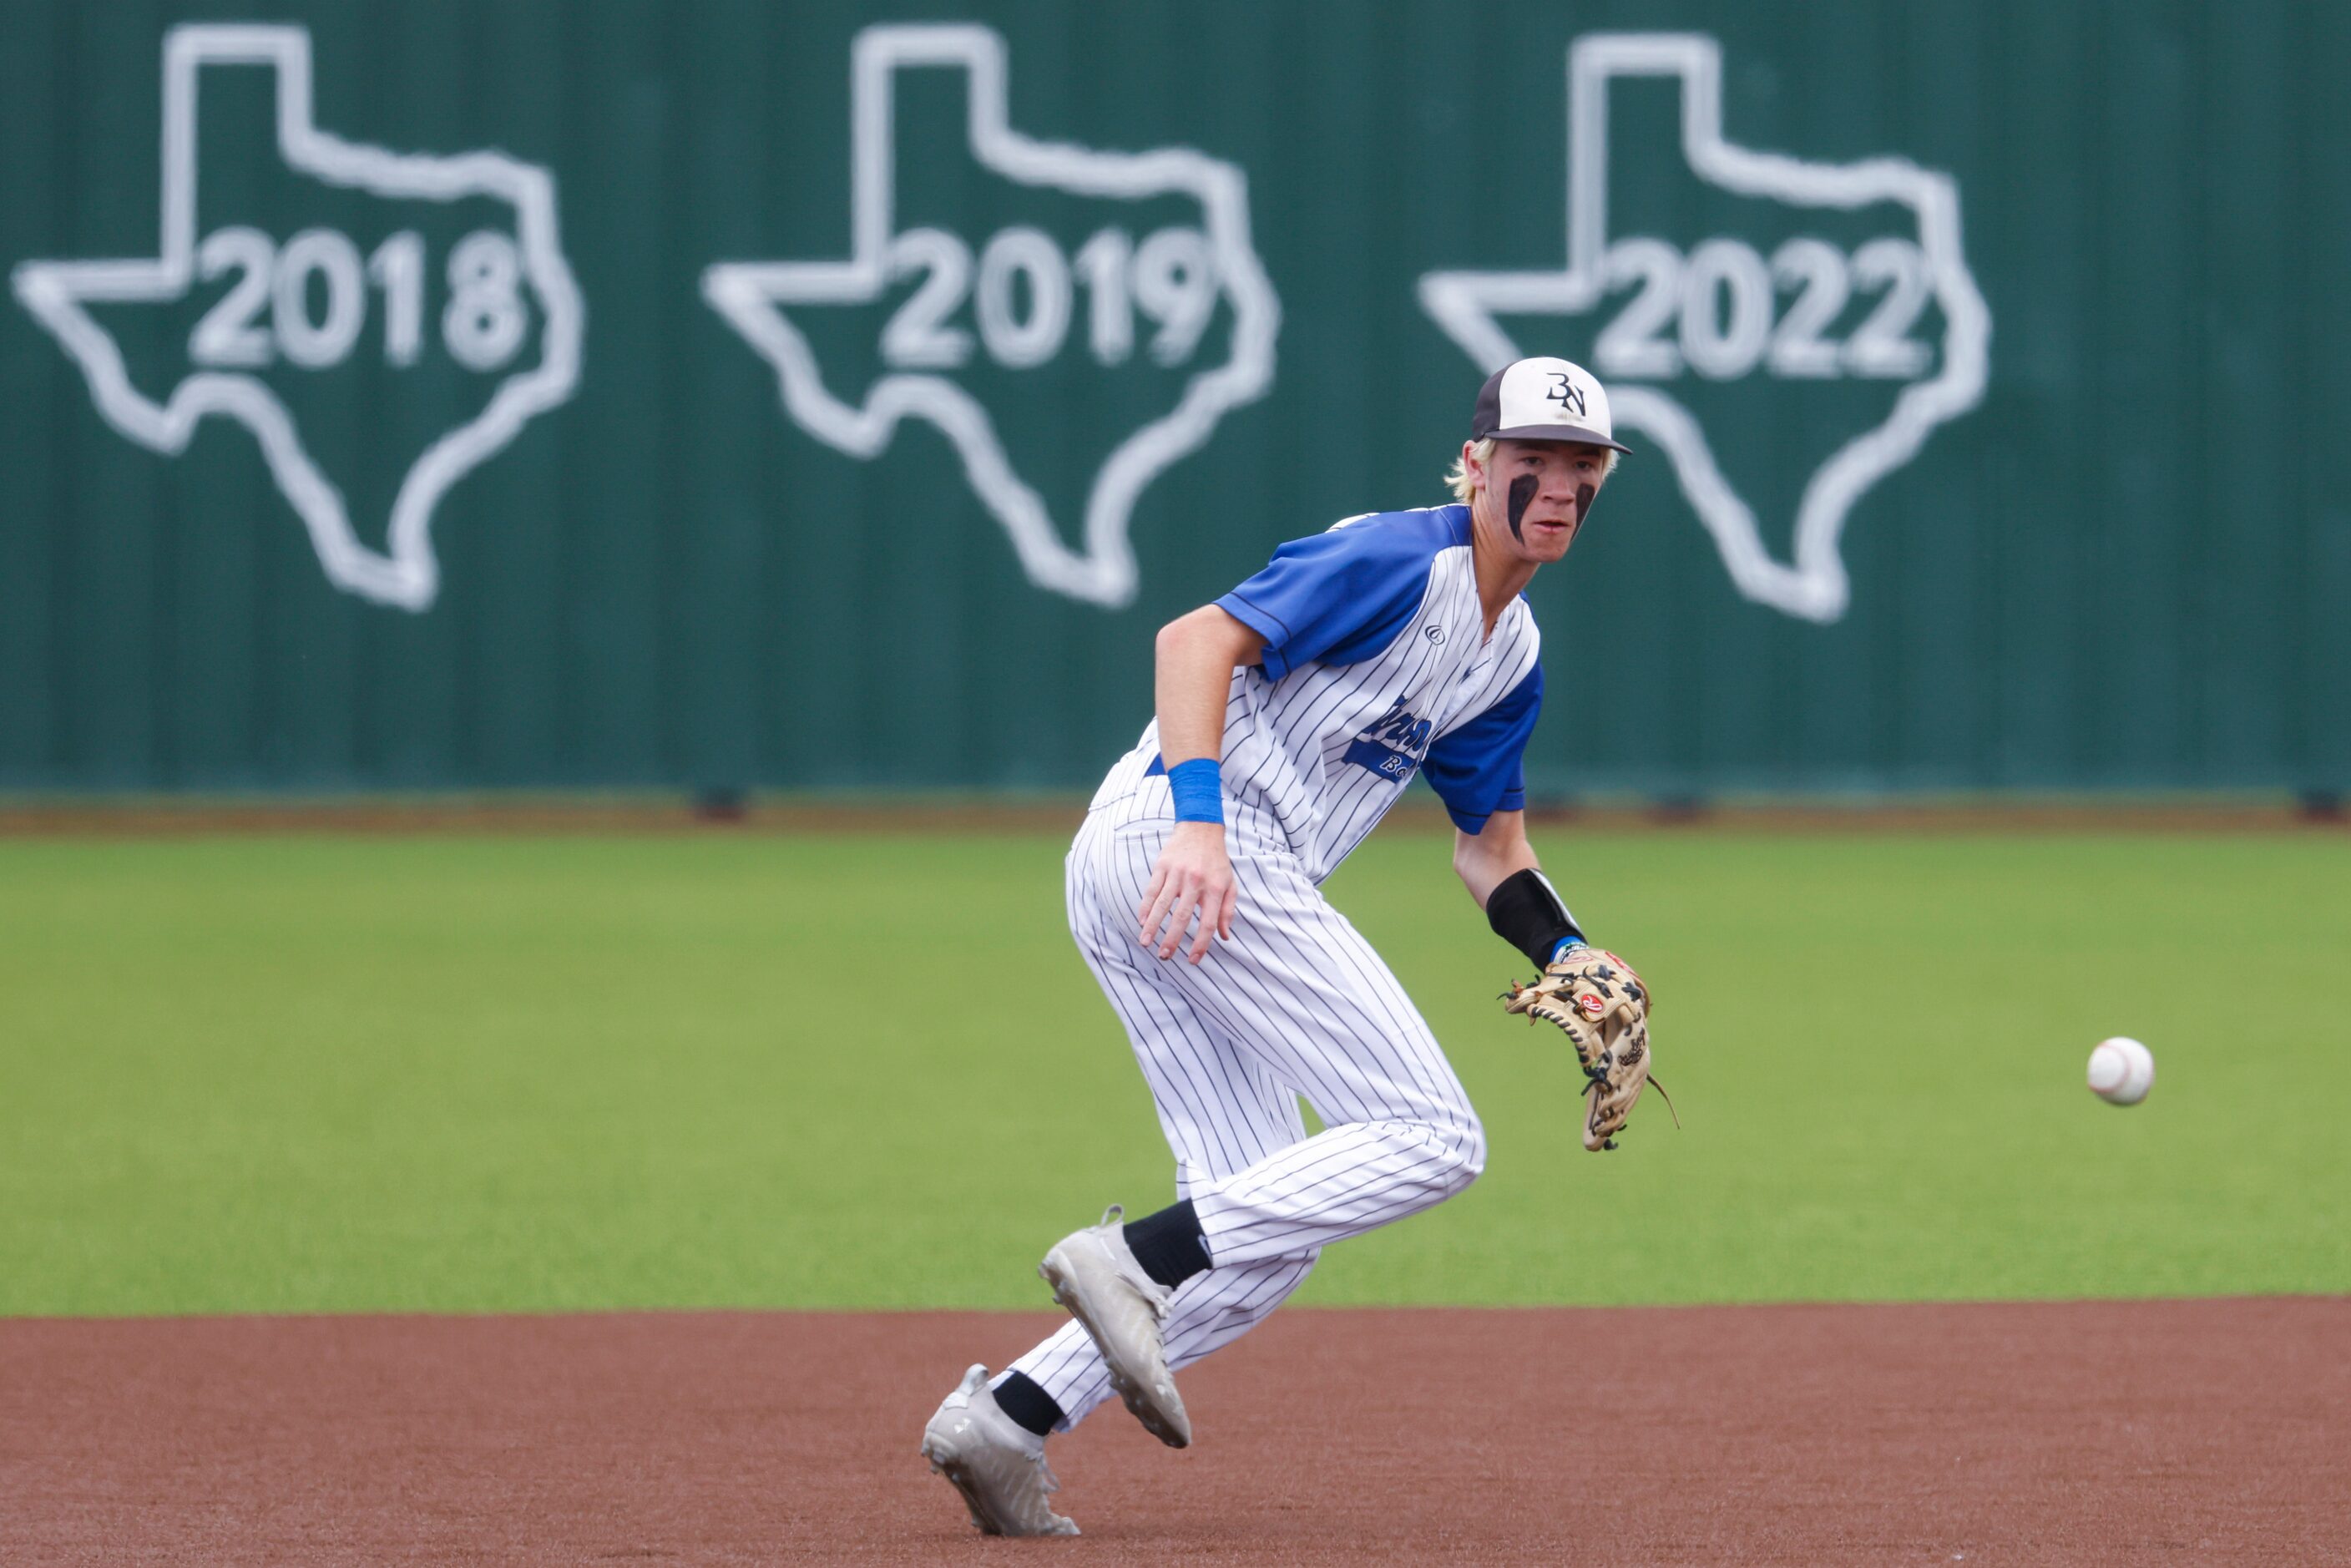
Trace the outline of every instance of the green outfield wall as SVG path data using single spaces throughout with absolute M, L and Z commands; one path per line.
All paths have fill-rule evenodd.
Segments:
M 2351 6 L 2018 0 L 1855 4 L 824 5 L 726 0 L 210 5 L 11 0 L 0 17 L 0 768 L 6 790 L 544 787 L 1069 788 L 1089 784 L 1147 717 L 1152 630 L 1255 570 L 1276 542 L 1354 513 L 1437 502 L 1483 369 L 1519 351 L 1566 353 L 1600 373 L 1634 449 L 1570 560 L 1534 583 L 1552 694 L 1528 766 L 1536 790 L 2330 789 L 2351 783 Z

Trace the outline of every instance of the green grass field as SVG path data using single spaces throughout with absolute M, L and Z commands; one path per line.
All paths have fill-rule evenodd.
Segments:
M 1034 1258 L 1111 1198 L 1147 1209 L 1169 1196 L 1172 1168 L 1125 1044 L 1062 929 L 1058 836 L 790 837 L 714 834 L 646 837 L 318 836 L 0 841 L 0 1314 L 742 1306 L 1042 1306 Z M 1575 1076 L 1556 1037 L 1503 1019 L 1492 998 L 1518 966 L 1452 881 L 1442 837 L 1391 829 L 1357 854 L 1329 891 L 1390 959 L 1450 1051 L 1490 1130 L 1489 1172 L 1460 1200 L 1329 1253 L 1302 1299 L 1338 1302 L 1587 1302 L 2191 1294 L 2349 1291 L 2351 839 L 2314 836 L 1583 834 L 1555 828 L 1539 841 L 1586 925 L 1638 963 L 1657 994 L 1656 1059 L 1687 1124 L 1677 1134 L 1652 1096 L 1618 1155 L 1587 1156 L 1575 1140 Z M 2153 1098 L 2127 1113 L 2096 1103 L 2081 1085 L 2087 1048 L 2109 1032 L 2147 1039 L 2161 1064 Z

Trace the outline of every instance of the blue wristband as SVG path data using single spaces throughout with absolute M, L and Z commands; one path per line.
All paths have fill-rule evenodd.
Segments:
M 1566 951 L 1573 946 L 1589 946 L 1587 939 L 1580 936 L 1572 936 L 1560 941 L 1553 949 L 1550 962 L 1556 963 Z
M 1165 769 L 1173 798 L 1176 821 L 1221 823 L 1225 821 L 1222 806 L 1220 764 L 1215 758 L 1196 758 Z

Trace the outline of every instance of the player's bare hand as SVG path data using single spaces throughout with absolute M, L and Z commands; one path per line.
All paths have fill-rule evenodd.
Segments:
M 1140 945 L 1155 948 L 1162 960 L 1172 956 L 1190 936 L 1188 959 L 1196 966 L 1207 953 L 1211 936 L 1229 941 L 1238 902 L 1237 883 L 1226 845 L 1221 822 L 1183 822 L 1176 824 L 1155 865 L 1152 879 L 1138 907 Z

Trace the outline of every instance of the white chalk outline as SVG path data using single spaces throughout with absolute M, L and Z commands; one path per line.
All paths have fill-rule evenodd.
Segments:
M 282 26 L 188 24 L 170 28 L 163 45 L 161 251 L 155 259 L 23 262 L 12 273 L 15 294 L 81 366 L 99 412 L 124 435 L 166 455 L 180 454 L 206 413 L 228 414 L 253 431 L 277 486 L 302 518 L 329 579 L 345 591 L 413 612 L 428 609 L 437 593 L 440 570 L 429 539 L 433 511 L 450 486 L 511 441 L 529 418 L 569 399 L 578 382 L 584 306 L 558 242 L 554 183 L 547 171 L 489 150 L 445 157 L 399 153 L 340 139 L 313 125 L 310 40 L 307 28 Z M 507 378 L 479 416 L 436 440 L 409 468 L 391 511 L 387 556 L 367 549 L 352 528 L 344 497 L 303 446 L 289 410 L 264 382 L 246 374 L 203 371 L 186 377 L 160 406 L 134 388 L 117 346 L 83 308 L 82 301 L 167 301 L 185 296 L 192 286 L 196 214 L 198 71 L 205 64 L 266 65 L 277 71 L 276 120 L 279 152 L 289 168 L 330 185 L 360 188 L 382 196 L 447 201 L 477 194 L 504 199 L 516 208 L 520 254 L 545 317 L 541 359 L 536 369 Z
M 1813 162 L 1732 145 L 1721 134 L 1721 49 L 1714 37 L 1698 34 L 1597 33 L 1577 38 L 1568 52 L 1567 267 L 1560 272 L 1431 272 L 1419 280 L 1423 308 L 1470 357 L 1489 371 L 1522 354 L 1494 319 L 1495 313 L 1576 314 L 1594 308 L 1603 296 L 1601 261 L 1606 251 L 1607 83 L 1616 76 L 1679 76 L 1684 157 L 1698 178 L 1738 194 L 1775 198 L 1789 205 L 1850 209 L 1888 200 L 1910 206 L 1917 214 L 1920 243 L 1945 323 L 1940 371 L 1904 387 L 1888 419 L 1838 448 L 1806 484 L 1793 529 L 1792 565 L 1771 559 L 1753 512 L 1722 475 L 1698 421 L 1680 402 L 1653 386 L 1612 383 L 1608 392 L 1618 422 L 1642 430 L 1666 451 L 1685 495 L 1713 538 L 1737 589 L 1749 599 L 1821 623 L 1841 619 L 1851 594 L 1839 541 L 1850 509 L 1874 483 L 1913 458 L 1933 429 L 1977 406 L 1986 387 L 1991 322 L 1988 308 L 1963 259 L 1958 189 L 1951 178 L 1890 155 L 1848 164 Z
M 1280 305 L 1250 243 L 1245 173 L 1237 167 L 1186 147 L 1125 154 L 1029 139 L 1008 126 L 1006 43 L 995 30 L 977 24 L 872 26 L 856 35 L 852 56 L 852 253 L 849 260 L 714 264 L 703 274 L 702 295 L 777 371 L 784 411 L 811 434 L 853 457 L 870 461 L 886 448 L 903 417 L 927 418 L 955 444 L 974 491 L 1006 528 L 1024 571 L 1036 586 L 1111 608 L 1132 601 L 1138 576 L 1128 537 L 1128 517 L 1140 493 L 1164 469 L 1206 443 L 1223 413 L 1262 397 L 1272 382 Z M 1082 552 L 1064 546 L 1042 499 L 1015 473 L 988 412 L 953 381 L 934 374 L 888 373 L 875 382 L 858 408 L 828 392 L 810 346 L 780 305 L 868 303 L 884 291 L 894 214 L 893 73 L 907 67 L 961 67 L 967 74 L 969 151 L 979 165 L 1015 183 L 1123 201 L 1187 192 L 1199 201 L 1220 284 L 1234 310 L 1230 362 L 1193 376 L 1175 410 L 1122 442 L 1097 474 L 1085 507 Z

